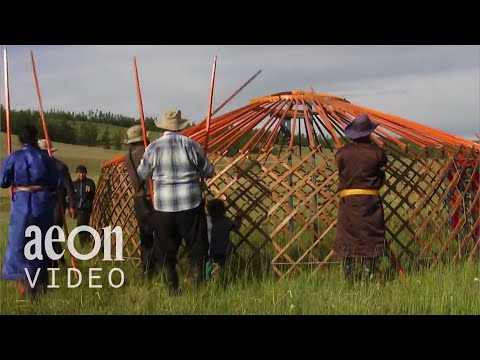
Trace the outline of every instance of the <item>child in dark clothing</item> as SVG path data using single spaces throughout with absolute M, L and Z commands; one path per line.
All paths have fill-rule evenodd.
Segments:
M 241 224 L 241 220 L 238 215 L 233 221 L 226 216 L 226 210 L 223 201 L 220 199 L 212 199 L 207 202 L 206 206 L 207 224 L 208 230 L 210 266 L 207 266 L 207 279 L 211 274 L 211 269 L 214 263 L 223 268 L 234 249 L 234 247 L 230 239 L 230 232 L 240 229 Z

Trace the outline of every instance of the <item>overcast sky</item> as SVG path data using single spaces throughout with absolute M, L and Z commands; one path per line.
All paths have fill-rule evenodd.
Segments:
M 132 58 L 136 55 L 142 93 L 145 116 L 160 116 L 168 108 L 180 108 L 185 118 L 197 122 L 207 115 L 213 56 L 218 55 L 216 76 L 214 105 L 218 105 L 260 68 L 263 72 L 221 111 L 228 111 L 247 104 L 250 99 L 283 91 L 298 90 L 309 90 L 312 85 L 316 91 L 342 96 L 353 103 L 383 111 L 469 138 L 480 131 L 480 46 L 326 46 L 322 45 L 230 46 L 183 45 L 173 46 L 156 45 L 152 46 L 70 46 L 51 45 L 47 46 L 8 46 L 11 109 L 38 109 L 29 52 L 33 50 L 45 110 L 52 108 L 77 111 L 99 110 L 139 117 Z M 4 103 L 2 71 L 2 103 Z

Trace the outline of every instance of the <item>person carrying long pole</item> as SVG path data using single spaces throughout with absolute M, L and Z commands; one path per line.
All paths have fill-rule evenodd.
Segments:
M 40 117 L 41 115 L 42 126 L 46 143 L 46 149 L 50 157 L 53 158 L 52 152 L 52 148 L 47 126 L 41 95 L 40 90 L 39 84 L 37 76 L 33 51 L 30 51 L 31 62 L 32 64 L 33 74 L 36 90 L 39 107 Z M 68 236 L 69 232 L 67 223 L 65 218 L 64 199 L 61 195 L 61 191 L 57 191 L 57 206 L 63 221 L 63 226 L 65 231 L 65 235 Z M 74 257 L 70 256 L 72 268 L 76 268 L 76 263 Z M 76 271 L 75 273 L 75 277 L 79 277 Z M 76 213 L 72 213 L 72 217 L 74 217 Z

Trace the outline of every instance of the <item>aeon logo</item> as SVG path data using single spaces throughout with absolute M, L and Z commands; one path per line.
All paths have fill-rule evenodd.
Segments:
M 74 258 L 81 260 L 89 260 L 97 256 L 101 248 L 101 239 L 100 235 L 96 230 L 89 226 L 84 225 L 75 228 L 69 233 L 67 241 L 67 246 L 70 253 Z M 104 261 L 123 261 L 123 233 L 121 227 L 118 226 L 113 229 L 109 226 L 103 229 L 104 233 Z M 40 228 L 35 225 L 31 225 L 25 231 L 25 237 L 34 237 L 24 246 L 24 254 L 27 260 L 37 260 L 44 261 L 44 256 L 42 250 L 42 233 Z M 65 249 L 59 255 L 55 251 L 52 244 L 55 242 L 65 242 L 65 235 L 62 228 L 58 226 L 53 226 L 46 232 L 44 240 L 45 248 L 45 252 L 49 260 L 59 260 L 64 255 Z M 76 235 L 83 231 L 89 232 L 92 236 L 94 240 L 94 247 L 88 254 L 80 254 L 76 249 L 74 243 Z M 122 286 L 124 282 L 124 272 L 119 268 L 112 268 L 108 274 L 108 279 L 109 285 L 113 288 L 118 288 Z M 81 271 L 75 268 L 68 268 L 67 283 L 67 288 L 77 288 L 82 282 L 82 275 Z M 103 268 L 89 268 L 88 276 L 90 288 L 101 288 L 103 285 L 94 284 L 92 280 L 102 278 L 98 275 L 93 275 L 93 272 L 101 272 Z M 32 287 L 36 285 L 40 271 L 38 268 L 33 278 L 26 267 L 25 269 L 26 274 L 29 282 Z M 51 283 L 46 287 L 51 288 L 58 288 L 61 286 L 55 283 L 55 273 L 60 268 L 48 268 L 47 270 L 51 272 Z M 111 258 L 111 243 L 112 233 L 115 234 L 115 259 Z M 120 273 L 120 281 L 114 284 L 112 275 L 116 272 Z M 72 274 L 76 274 L 76 283 L 72 283 Z M 58 238 L 53 237 L 54 230 L 57 230 Z

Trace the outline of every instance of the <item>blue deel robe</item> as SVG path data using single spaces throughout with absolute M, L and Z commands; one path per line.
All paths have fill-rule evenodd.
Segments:
M 27 279 L 26 270 L 27 268 L 31 279 L 34 280 L 38 268 L 41 269 L 38 279 L 46 276 L 45 272 L 50 262 L 46 255 L 44 238 L 48 229 L 54 225 L 54 207 L 56 203 L 55 192 L 60 185 L 60 177 L 55 162 L 48 154 L 31 145 L 24 145 L 21 149 L 14 152 L 4 160 L 0 175 L 1 187 L 37 185 L 45 186 L 48 190 L 35 192 L 14 192 L 11 204 L 11 210 L 7 245 L 2 270 L 2 279 L 7 280 L 24 281 Z M 24 247 L 34 237 L 25 237 L 25 230 L 31 225 L 36 225 L 41 229 L 42 237 L 42 248 L 43 260 L 27 260 L 24 254 Z

